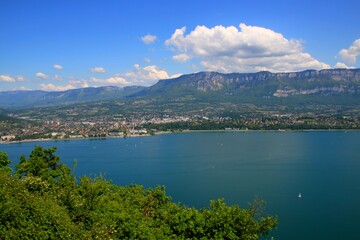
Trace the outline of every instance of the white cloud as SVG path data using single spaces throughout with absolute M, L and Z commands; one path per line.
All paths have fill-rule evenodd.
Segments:
M 147 66 L 142 68 L 139 64 L 135 64 L 133 70 L 125 73 L 126 74 L 122 74 L 125 79 L 126 79 L 133 84 L 138 85 L 151 85 L 157 82 L 157 80 L 164 79 L 168 79 L 169 77 L 168 73 L 164 70 L 154 65 Z
M 106 72 L 105 68 L 101 67 L 95 67 L 89 70 L 93 73 L 105 73 Z
M 17 76 L 13 77 L 15 76 L 5 75 L 0 75 L 0 82 L 20 82 L 25 80 L 23 76 Z
M 169 76 L 167 72 L 165 70 L 161 69 L 155 65 L 150 65 L 152 66 L 148 66 L 144 67 L 142 72 L 146 74 L 144 75 L 150 79 L 158 80 L 161 79 L 165 79 L 169 78 Z
M 77 80 L 73 79 L 69 81 L 68 84 L 73 86 L 77 88 L 85 88 L 89 87 L 88 81 L 84 80 Z
M 115 77 L 111 77 L 107 79 L 106 80 L 107 83 L 117 84 L 124 85 L 129 85 L 129 81 L 128 83 L 124 78 L 117 76 L 113 76 Z
M 175 74 L 170 76 L 166 71 L 155 65 L 151 65 L 142 67 L 138 64 L 134 64 L 133 70 L 123 73 L 117 73 L 110 77 L 106 78 L 101 78 L 93 77 L 89 79 L 77 79 L 72 77 L 68 82 L 68 84 L 74 87 L 78 87 L 78 88 L 82 87 L 97 86 L 95 87 L 104 86 L 127 86 L 136 85 L 149 86 L 157 82 L 158 80 L 163 79 L 176 78 L 182 74 Z
M 149 44 L 154 43 L 157 38 L 155 35 L 151 35 L 149 34 L 147 35 L 146 35 L 142 37 L 141 36 L 141 40 L 146 44 Z
M 178 73 L 176 74 L 174 74 L 169 77 L 172 78 L 170 79 L 179 77 L 183 74 Z
M 48 77 L 49 76 L 41 72 L 39 72 L 35 74 L 36 76 L 36 77 L 44 79 L 47 79 Z
M 340 56 L 342 60 L 349 64 L 355 64 L 356 62 L 357 57 L 360 55 L 360 39 L 358 39 L 353 42 L 353 44 L 347 49 L 342 49 L 339 53 Z
M 175 55 L 171 58 L 175 61 L 180 62 L 186 62 L 191 59 L 191 56 L 187 55 L 189 54 L 182 53 L 182 54 Z
M 76 87 L 74 86 L 70 84 L 69 84 L 65 86 L 58 86 L 51 84 L 40 84 L 39 86 L 41 90 L 48 91 L 63 91 L 73 89 Z
M 134 64 L 134 66 L 132 70 L 125 73 L 118 73 L 111 77 L 103 79 L 101 78 L 92 78 L 88 80 L 85 80 L 85 82 L 98 84 L 96 86 L 113 85 L 125 86 L 134 85 L 142 85 L 149 86 L 155 83 L 161 79 L 170 79 L 169 74 L 164 70 L 160 68 L 155 65 L 151 65 L 142 67 L 138 64 Z
M 0 75 L 0 81 L 3 82 L 15 82 L 16 81 L 14 77 L 7 75 Z
M 345 68 L 350 69 L 348 68 L 353 68 L 355 67 L 350 67 L 345 64 L 341 62 L 337 62 L 334 67 L 335 68 Z
M 62 68 L 64 67 L 58 64 L 54 64 L 53 67 L 55 69 L 60 70 L 64 69 Z
M 119 85 L 124 86 L 131 85 L 130 83 L 126 81 L 127 80 L 117 75 L 114 76 L 109 78 L 103 79 L 96 78 L 92 78 L 88 81 L 91 83 L 95 83 L 99 85 L 99 86 L 110 85 Z
M 297 71 L 307 69 L 318 69 L 329 68 L 330 66 L 315 59 L 309 54 L 303 51 L 302 45 L 299 40 L 288 40 L 281 34 L 265 28 L 253 26 L 248 26 L 242 23 L 239 29 L 233 26 L 228 27 L 218 26 L 211 28 L 204 26 L 197 26 L 193 31 L 186 35 L 185 33 L 186 29 L 185 27 L 176 30 L 170 39 L 166 40 L 165 44 L 176 53 L 172 60 L 185 62 L 192 58 L 196 58 L 200 59 L 202 67 L 210 71 L 233 72 L 250 72 L 266 70 L 275 72 L 284 71 Z
M 149 58 L 144 58 L 144 61 L 148 63 L 152 62 L 151 61 L 151 59 Z

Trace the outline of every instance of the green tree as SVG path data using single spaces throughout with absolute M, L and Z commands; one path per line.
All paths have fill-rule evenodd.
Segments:
M 100 176 L 95 178 L 83 177 L 77 181 L 68 167 L 59 163 L 59 157 L 55 155 L 56 148 L 46 149 L 36 146 L 27 160 L 23 155 L 20 161 L 16 166 L 17 171 L 14 175 L 0 172 L 0 239 L 244 239 L 253 240 L 269 234 L 277 225 L 277 218 L 264 214 L 262 201 L 256 200 L 249 208 L 243 209 L 236 205 L 228 206 L 222 199 L 210 202 L 210 207 L 200 210 L 171 202 L 171 198 L 166 194 L 165 187 L 145 188 L 139 185 L 123 186 L 118 186 Z M 1 154 L 3 166 L 9 166 L 7 155 Z
M 39 177 L 47 181 L 56 181 L 69 175 L 72 170 L 63 164 L 59 164 L 60 158 L 55 154 L 56 150 L 56 147 L 45 149 L 40 146 L 36 146 L 30 155 L 28 160 L 25 156 L 21 156 L 19 164 L 15 165 L 16 170 L 16 174 L 19 178 L 23 178 L 27 176 L 32 176 Z
M 61 206 L 55 199 L 53 194 L 39 194 L 36 192 L 28 190 L 27 182 L 6 174 L 0 173 L 0 239 L 72 239 L 81 239 L 82 235 L 84 234 L 81 229 L 72 222 L 65 207 Z
M 10 173 L 11 171 L 11 170 L 10 166 L 11 160 L 8 159 L 8 157 L 7 153 L 0 151 L 0 171 L 3 172 Z

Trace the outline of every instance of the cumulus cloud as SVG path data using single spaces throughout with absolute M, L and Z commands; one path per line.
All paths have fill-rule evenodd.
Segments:
M 155 83 L 159 80 L 163 79 L 176 78 L 182 74 L 175 74 L 170 76 L 166 71 L 159 67 L 155 65 L 151 65 L 143 67 L 138 64 L 135 64 L 132 70 L 124 73 L 117 73 L 110 77 L 106 78 L 102 78 L 94 77 L 86 79 L 77 79 L 72 77 L 68 82 L 69 86 L 80 88 L 81 87 L 86 87 L 93 86 L 97 87 L 104 86 L 129 86 L 136 85 L 149 86 Z M 47 87 L 47 86 L 52 87 L 51 85 L 43 85 Z
M 155 65 L 151 65 L 142 67 L 138 64 L 134 64 L 133 69 L 130 71 L 123 73 L 118 73 L 111 77 L 107 78 L 91 78 L 88 80 L 82 80 L 91 84 L 96 84 L 97 86 L 114 85 L 122 86 L 139 85 L 149 86 L 155 83 L 161 79 L 168 79 L 174 76 L 176 77 L 181 74 L 170 76 L 166 71 Z
M 73 79 L 69 81 L 68 84 L 78 88 L 85 88 L 89 87 L 88 81 L 84 80 L 77 80 Z
M 20 82 L 25 80 L 23 76 L 16 76 L 4 75 L 0 75 L 0 82 Z
M 51 84 L 40 84 L 39 86 L 41 90 L 48 91 L 63 91 L 73 89 L 75 89 L 75 86 L 74 86 L 70 84 L 69 84 L 65 86 L 58 86 Z
M 159 79 L 165 79 L 169 77 L 168 73 L 164 70 L 154 65 L 150 65 L 152 66 L 148 66 L 144 67 L 142 72 L 146 74 L 144 75 L 150 79 L 158 80 Z
M 64 67 L 58 64 L 54 64 L 53 67 L 55 69 L 60 70 L 64 69 L 62 68 Z
M 105 68 L 101 67 L 93 67 L 95 68 L 91 68 L 90 71 L 93 73 L 105 73 L 106 72 Z
M 358 39 L 353 42 L 353 44 L 347 49 L 343 49 L 339 52 L 339 56 L 340 56 L 342 60 L 349 64 L 355 64 L 356 62 L 357 57 L 360 55 L 360 39 Z
M 186 62 L 191 59 L 191 56 L 187 55 L 189 54 L 181 53 L 183 54 L 178 54 L 173 56 L 172 58 L 174 61 L 181 62 Z
M 218 26 L 211 28 L 204 26 L 198 26 L 186 36 L 186 27 L 176 29 L 170 39 L 166 40 L 165 44 L 176 53 L 173 57 L 174 61 L 186 62 L 192 58 L 196 58 L 200 59 L 201 66 L 207 70 L 211 71 L 232 72 L 249 72 L 266 70 L 275 72 L 284 71 L 295 71 L 307 69 L 318 69 L 329 68 L 330 66 L 315 59 L 309 54 L 303 51 L 302 43 L 298 40 L 287 39 L 281 34 L 265 28 L 254 26 L 249 26 L 243 23 L 239 25 L 239 29 L 233 26 L 228 27 Z
M 7 75 L 0 75 L 0 81 L 3 82 L 15 82 L 16 81 L 14 77 Z
M 131 83 L 130 83 L 123 78 L 117 75 L 115 75 L 115 76 L 104 79 L 94 78 L 92 78 L 88 81 L 91 83 L 97 83 L 95 84 L 103 86 L 106 85 L 117 85 L 124 86 L 131 85 Z
M 170 79 L 179 77 L 183 74 L 178 73 L 176 74 L 174 74 L 169 77 L 172 78 Z
M 117 76 L 113 76 L 115 77 L 111 77 L 107 79 L 106 80 L 107 83 L 116 84 L 124 85 L 128 85 L 131 83 L 127 82 L 124 78 Z
M 141 40 L 146 44 L 149 44 L 154 43 L 157 38 L 155 35 L 151 35 L 149 34 L 147 35 L 146 35 L 142 37 L 141 36 Z
M 334 67 L 335 68 L 348 68 L 346 69 L 350 68 L 354 68 L 352 67 L 350 67 L 345 64 L 341 62 L 337 62 Z
M 169 77 L 168 73 L 164 70 L 160 68 L 155 65 L 152 65 L 146 66 L 142 68 L 139 64 L 135 64 L 133 70 L 129 71 L 122 75 L 126 79 L 130 82 L 137 85 L 149 85 L 153 84 L 157 82 L 157 80 L 164 79 L 168 79 Z
M 49 76 L 41 72 L 39 72 L 35 74 L 36 76 L 36 77 L 44 79 L 47 79 L 48 77 Z
M 128 86 L 133 84 L 129 82 L 124 78 L 119 75 L 121 74 L 115 74 L 115 75 L 108 78 L 99 78 L 93 77 L 89 79 L 72 79 L 67 83 L 70 85 L 79 88 L 84 88 L 92 86 L 96 87 L 103 86 Z

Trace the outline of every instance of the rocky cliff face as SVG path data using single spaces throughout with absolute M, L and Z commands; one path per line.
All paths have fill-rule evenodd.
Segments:
M 202 72 L 188 75 L 184 75 L 195 82 L 194 86 L 197 86 L 201 88 L 212 89 L 221 89 L 220 85 L 221 86 L 226 83 L 239 83 L 253 81 L 264 81 L 272 79 L 285 80 L 299 80 L 311 82 L 314 81 L 326 80 L 331 81 L 358 82 L 360 81 L 360 69 L 329 69 L 320 71 L 314 70 L 308 70 L 300 72 L 280 73 L 263 72 L 253 73 L 237 73 L 223 74 L 215 72 Z
M 274 78 L 285 79 L 303 79 L 308 81 L 325 80 L 346 81 L 360 81 L 360 69 L 327 69 L 318 71 L 314 70 L 307 70 L 302 72 L 284 73 L 274 73 L 273 76 Z
M 299 81 L 303 81 L 302 86 L 292 86 L 290 81 L 287 86 L 281 86 L 274 92 L 273 96 L 278 97 L 287 97 L 293 95 L 306 95 L 313 94 L 328 95 L 351 94 L 360 93 L 360 69 L 330 69 L 328 70 L 323 70 L 319 71 L 311 70 L 299 73 L 280 74 L 276 74 L 275 77 L 282 79 L 293 79 Z
M 349 94 L 353 94 L 359 91 L 360 89 L 359 87 L 353 87 L 355 86 L 350 87 L 342 85 L 341 85 L 337 87 L 319 87 L 307 89 L 277 89 L 273 96 L 278 97 L 286 97 L 294 95 L 301 95 L 320 94 L 325 95 L 344 94 L 342 93 Z
M 360 91 L 360 69 L 329 69 L 325 70 L 308 70 L 300 72 L 278 73 L 273 73 L 264 71 L 256 73 L 235 73 L 225 74 L 214 72 L 202 72 L 181 76 L 175 79 L 163 80 L 143 92 L 150 92 L 153 90 L 164 92 L 170 92 L 176 88 L 178 92 L 185 89 L 192 90 L 196 90 L 202 92 L 220 92 L 224 91 L 232 93 L 239 91 L 252 91 L 259 87 L 263 88 L 268 88 L 267 96 L 282 97 L 287 97 L 293 95 L 298 95 L 321 94 L 327 95 L 336 94 L 353 94 Z

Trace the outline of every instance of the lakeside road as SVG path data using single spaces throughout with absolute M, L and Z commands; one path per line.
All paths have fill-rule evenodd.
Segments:
M 149 134 L 139 134 L 127 135 L 126 137 L 122 136 L 93 137 L 74 138 L 58 139 L 49 139 L 45 138 L 35 139 L 27 139 L 15 141 L 0 141 L 0 145 L 3 144 L 11 144 L 31 142 L 36 142 L 59 141 L 68 141 L 85 140 L 108 139 L 119 138 L 146 137 L 160 135 L 164 134 L 185 133 L 217 132 L 273 132 L 355 132 L 360 131 L 360 129 L 315 129 L 293 130 L 289 129 L 267 130 L 244 130 L 241 129 L 237 130 L 194 130 L 172 131 L 161 131 L 157 132 L 153 135 Z

